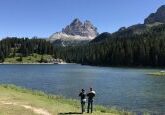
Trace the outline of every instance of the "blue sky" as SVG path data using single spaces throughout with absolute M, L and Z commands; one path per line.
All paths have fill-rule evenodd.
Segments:
M 125 26 L 127 27 L 131 25 L 139 23 L 143 23 L 145 17 L 147 17 L 150 13 L 155 12 L 158 7 L 165 4 L 165 0 L 0 0 L 0 39 L 8 36 L 27 37 L 31 37 L 35 36 L 42 37 L 49 37 L 53 33 L 59 31 L 64 27 L 69 24 L 74 18 L 78 18 L 83 21 L 88 20 L 92 21 L 95 26 L 97 26 L 99 32 L 113 32 L 119 29 L 120 27 Z

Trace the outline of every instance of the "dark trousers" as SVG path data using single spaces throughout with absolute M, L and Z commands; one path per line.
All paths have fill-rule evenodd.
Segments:
M 88 107 L 87 112 L 88 114 L 90 109 L 92 114 L 93 110 L 93 100 L 88 100 Z
M 85 102 L 81 102 L 81 105 L 82 113 L 85 112 Z

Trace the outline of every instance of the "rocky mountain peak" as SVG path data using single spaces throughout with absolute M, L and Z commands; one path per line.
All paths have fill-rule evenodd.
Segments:
M 81 23 L 80 19 L 77 18 L 73 20 L 71 24 L 71 25 L 78 24 L 82 24 L 82 21 Z
M 61 32 L 57 32 L 51 35 L 48 40 L 51 42 L 52 42 L 57 45 L 67 46 L 72 45 L 82 44 L 87 43 L 93 39 L 98 35 L 97 28 L 88 20 L 87 20 L 83 22 L 82 22 L 77 18 L 75 19 L 68 25 L 64 28 L 63 28 Z
M 144 23 L 147 24 L 152 24 L 156 22 L 163 23 L 165 23 L 165 5 L 163 5 L 159 8 L 158 9 L 156 12 L 157 13 L 152 13 L 145 19 Z
M 91 22 L 88 20 L 87 19 L 84 23 L 84 26 L 93 26 Z
M 165 5 L 163 5 L 159 8 L 158 8 L 157 12 L 162 12 L 163 10 L 163 13 L 165 9 Z
M 97 29 L 90 21 L 86 20 L 84 23 L 82 22 L 77 18 L 75 19 L 74 19 L 70 25 L 66 26 L 67 27 L 63 29 L 62 32 L 69 35 L 79 35 L 85 37 L 93 37 L 93 38 L 97 36 L 98 34 Z

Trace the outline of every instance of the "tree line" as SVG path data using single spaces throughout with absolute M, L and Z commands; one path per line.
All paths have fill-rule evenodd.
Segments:
M 81 46 L 70 46 L 62 48 L 58 48 L 56 53 L 56 57 L 60 57 L 68 62 L 73 62 L 77 63 L 94 65 L 109 66 L 150 66 L 154 67 L 161 66 L 165 66 L 165 25 L 158 25 L 160 26 L 153 27 L 145 31 L 144 33 L 140 34 L 136 34 L 131 30 L 127 30 L 120 32 L 119 32 L 112 34 L 105 34 L 107 33 L 102 34 L 89 44 Z
M 25 57 L 30 55 L 34 53 L 41 54 L 41 55 L 46 54 L 48 54 L 53 55 L 54 53 L 54 48 L 52 44 L 44 39 L 32 38 L 34 39 L 25 38 L 9 37 L 8 38 L 2 39 L 0 42 L 0 62 L 3 62 L 5 58 L 9 57 L 13 57 L 18 56 L 23 57 L 23 56 Z
M 0 41 L 0 61 L 3 62 L 6 57 L 25 56 L 31 55 L 31 54 L 35 53 L 43 55 L 44 54 L 49 54 L 53 56 L 55 57 L 53 58 L 60 58 L 66 61 L 67 62 L 71 62 L 84 64 L 104 66 L 145 66 L 160 67 L 164 67 L 165 65 L 165 24 L 157 26 L 156 26 L 146 30 L 146 31 L 140 34 L 135 34 L 133 29 L 116 32 L 115 34 L 104 33 L 100 35 L 94 40 L 88 44 L 79 46 L 69 46 L 65 47 L 55 46 L 48 41 L 44 39 L 40 39 L 32 38 L 34 39 L 24 38 L 7 38 Z

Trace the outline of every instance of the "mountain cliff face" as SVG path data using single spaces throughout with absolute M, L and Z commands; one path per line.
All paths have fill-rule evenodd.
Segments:
M 93 26 L 91 22 L 87 20 L 83 23 L 78 19 L 75 19 L 73 22 L 64 29 L 63 28 L 62 32 L 67 34 L 70 35 L 77 35 L 87 37 L 93 37 L 93 38 L 97 36 L 98 32 L 97 34 L 97 28 Z
M 145 20 L 144 23 L 147 24 L 151 24 L 157 22 L 161 23 L 165 23 L 165 5 L 161 6 L 156 12 L 157 13 L 153 13 L 148 16 Z
M 81 43 L 82 44 L 87 43 L 91 40 L 95 38 L 98 34 L 97 29 L 91 22 L 87 20 L 83 23 L 78 19 L 76 19 L 69 25 L 65 27 L 67 28 L 62 29 L 62 31 L 61 32 L 57 32 L 51 36 L 49 37 L 49 41 L 54 43 L 56 45 L 68 46 L 69 45 L 77 45 Z

